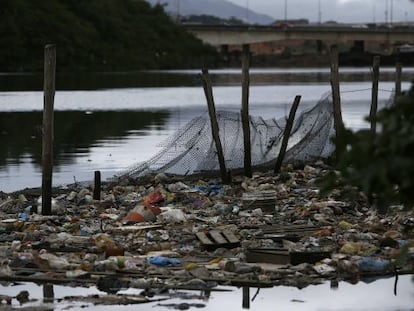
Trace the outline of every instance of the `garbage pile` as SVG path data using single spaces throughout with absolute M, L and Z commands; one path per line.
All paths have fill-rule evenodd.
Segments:
M 279 176 L 269 172 L 255 173 L 253 177 L 234 176 L 232 185 L 224 185 L 215 179 L 186 179 L 161 173 L 143 178 L 121 180 L 116 184 L 107 183 L 102 187 L 101 200 L 94 200 L 92 187 L 63 189 L 53 198 L 52 217 L 39 214 L 39 191 L 28 190 L 10 194 L 0 193 L 0 280 L 79 284 L 96 284 L 98 288 L 109 293 L 115 293 L 122 288 L 141 288 L 147 291 L 158 288 L 176 288 L 209 289 L 221 285 L 268 287 L 280 285 L 303 287 L 329 280 L 348 280 L 355 282 L 366 276 L 379 276 L 397 273 L 414 273 L 414 213 L 399 206 L 391 207 L 388 215 L 381 215 L 369 207 L 364 197 L 355 191 L 353 199 L 344 199 L 340 189 L 325 197 L 321 196 L 316 180 L 331 169 L 321 162 L 299 168 L 286 164 Z

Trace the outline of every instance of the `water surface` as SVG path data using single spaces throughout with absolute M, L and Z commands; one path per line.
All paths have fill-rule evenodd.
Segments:
M 147 160 L 160 150 L 162 141 L 194 117 L 206 113 L 206 102 L 198 71 L 192 70 L 176 71 L 157 71 L 134 73 L 59 75 L 55 100 L 55 152 L 53 182 L 57 185 L 93 179 L 94 170 L 101 170 L 103 178 L 111 177 L 138 162 Z M 41 76 L 35 74 L 15 75 L 1 74 L 0 79 L 1 83 L 0 100 L 0 191 L 8 192 L 28 187 L 39 187 L 41 183 L 41 133 L 43 98 L 41 87 Z M 325 94 L 330 91 L 329 72 L 328 68 L 286 69 L 252 69 L 252 85 L 250 91 L 250 114 L 266 118 L 287 116 L 295 95 L 302 95 L 299 111 L 309 109 Z M 341 72 L 341 85 L 342 108 L 345 125 L 355 130 L 368 126 L 364 119 L 369 113 L 371 82 L 365 80 L 370 76 L 369 68 L 345 68 Z M 213 91 L 217 109 L 239 111 L 241 106 L 240 70 L 211 70 L 214 87 Z M 384 68 L 382 72 L 384 81 L 380 83 L 380 108 L 390 99 L 395 84 L 390 81 L 394 75 L 394 68 Z M 413 68 L 404 69 L 407 78 L 402 87 L 409 88 L 408 77 L 414 72 Z
M 165 300 L 135 305 L 122 305 L 109 306 L 88 304 L 79 298 L 72 301 L 60 300 L 67 296 L 84 297 L 90 295 L 106 296 L 105 292 L 100 291 L 94 286 L 87 288 L 80 287 L 54 286 L 54 296 L 59 302 L 46 305 L 56 310 L 94 310 L 99 311 L 116 309 L 124 311 L 137 310 L 147 311 L 156 310 L 178 310 L 177 306 L 184 303 L 194 305 L 188 310 L 203 310 L 207 311 L 226 310 L 236 311 L 243 310 L 264 311 L 277 310 L 300 311 L 414 311 L 414 281 L 413 276 L 399 276 L 396 295 L 394 293 L 395 277 L 385 278 L 369 282 L 359 282 L 355 284 L 344 282 L 339 282 L 339 286 L 333 289 L 328 282 L 318 285 L 313 285 L 300 289 L 293 287 L 280 286 L 271 288 L 262 288 L 258 292 L 256 288 L 249 288 L 250 297 L 248 305 L 243 306 L 243 294 L 241 288 L 229 287 L 218 287 L 230 291 L 222 292 L 185 291 L 183 290 L 171 291 L 167 294 L 157 295 L 151 299 L 165 299 Z M 12 286 L 0 286 L 2 295 L 16 296 L 21 290 L 28 290 L 31 298 L 36 298 L 35 302 L 28 304 L 35 306 L 42 305 L 43 293 L 43 286 L 29 283 L 25 283 Z M 134 289 L 129 289 L 118 292 L 120 294 L 138 295 L 142 290 Z M 14 299 L 13 306 L 18 308 L 18 303 Z
M 104 178 L 113 176 L 138 162 L 147 160 L 160 150 L 162 141 L 192 118 L 206 112 L 206 103 L 198 71 L 184 71 L 104 74 L 58 75 L 55 103 L 55 163 L 53 179 L 55 185 L 93 179 L 94 170 L 100 170 Z M 43 99 L 41 75 L 20 75 L 0 74 L 0 191 L 8 192 L 28 187 L 39 187 L 41 183 L 41 132 Z M 414 310 L 414 287 L 411 276 L 400 277 L 397 296 L 394 295 L 394 279 L 384 279 L 369 283 L 360 282 L 356 286 L 342 281 L 338 290 L 331 290 L 329 283 L 300 289 L 284 287 L 261 289 L 255 300 L 250 302 L 250 310 L 322 311 L 327 310 L 347 311 L 364 310 L 387 311 Z M 266 118 L 287 116 L 295 95 L 303 95 L 299 110 L 309 109 L 325 94 L 330 91 L 328 68 L 296 69 L 252 69 L 252 86 L 250 92 L 250 113 Z M 341 68 L 341 90 L 343 119 L 347 127 L 356 130 L 369 126 L 364 119 L 369 112 L 371 91 L 370 68 Z M 240 70 L 211 70 L 217 109 L 239 111 L 241 101 Z M 200 310 L 242 310 L 242 290 L 233 288 L 231 292 L 213 293 L 208 297 L 186 300 L 170 297 L 165 304 L 188 302 L 205 304 Z M 394 68 L 384 68 L 379 92 L 380 108 L 392 97 Z M 16 296 L 21 290 L 29 290 L 31 297 L 42 299 L 42 287 L 34 284 L 22 284 L 15 286 L 0 286 L 1 294 Z M 94 287 L 88 289 L 55 286 L 55 298 L 61 298 L 68 295 L 103 294 Z M 135 306 L 116 306 L 116 310 L 170 310 L 159 302 Z M 57 310 L 81 310 L 84 303 L 74 304 L 57 303 L 51 307 Z M 414 72 L 414 68 L 405 68 L 403 88 L 408 89 Z M 89 306 L 87 310 L 114 310 L 113 306 Z M 252 288 L 250 292 L 251 299 L 257 290 Z

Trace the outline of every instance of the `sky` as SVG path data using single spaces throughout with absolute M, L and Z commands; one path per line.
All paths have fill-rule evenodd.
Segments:
M 258 13 L 262 13 L 278 19 L 285 19 L 285 4 L 286 2 L 287 19 L 307 18 L 311 22 L 319 22 L 319 5 L 320 3 L 321 19 L 322 22 L 333 20 L 346 23 L 373 23 L 414 21 L 414 2 L 409 0 L 227 0 L 229 1 L 252 10 Z

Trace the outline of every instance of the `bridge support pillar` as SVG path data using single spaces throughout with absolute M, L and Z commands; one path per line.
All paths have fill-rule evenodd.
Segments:
M 318 55 L 321 55 L 323 52 L 323 41 L 321 40 L 316 40 L 317 51 Z
M 229 65 L 231 61 L 230 58 L 229 45 L 227 44 L 223 44 L 225 45 L 220 45 L 220 53 L 223 57 L 223 58 L 227 65 Z
M 355 52 L 363 53 L 365 50 L 365 42 L 361 40 L 358 40 L 354 41 L 354 42 L 352 50 Z
M 229 45 L 225 44 L 226 45 L 221 45 L 220 47 L 220 51 L 223 55 L 227 55 L 229 52 Z

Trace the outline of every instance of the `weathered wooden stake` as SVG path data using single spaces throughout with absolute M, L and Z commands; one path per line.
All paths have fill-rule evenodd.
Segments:
M 101 198 L 101 172 L 99 171 L 95 171 L 94 174 L 94 184 L 93 199 L 96 200 L 100 200 Z
M 399 62 L 397 62 L 396 65 L 396 69 L 395 94 L 395 98 L 397 98 L 401 96 L 402 94 L 402 90 L 401 86 L 402 80 L 402 64 Z
M 376 132 L 376 118 L 378 106 L 378 91 L 380 68 L 380 56 L 376 55 L 373 60 L 372 77 L 372 99 L 370 111 L 371 128 L 371 132 L 374 136 Z
M 54 301 L 54 291 L 53 284 L 48 283 L 44 283 L 46 284 L 43 284 L 43 302 L 46 303 L 50 303 Z
M 45 46 L 44 55 L 44 100 L 43 117 L 42 140 L 42 215 L 50 215 L 52 211 L 51 209 L 52 187 L 53 159 L 53 148 L 54 114 L 55 79 L 56 69 L 56 45 L 50 44 Z
M 229 183 L 229 180 L 226 168 L 223 150 L 219 134 L 219 128 L 217 120 L 215 107 L 211 81 L 209 75 L 208 70 L 203 68 L 202 73 L 202 78 L 204 90 L 207 102 L 212 131 L 212 135 L 215 143 L 220 168 L 221 176 L 223 183 Z
M 252 177 L 251 151 L 250 127 L 249 110 L 249 91 L 250 79 L 249 75 L 250 59 L 250 48 L 248 44 L 243 44 L 242 70 L 242 106 L 241 115 L 243 132 L 244 142 L 244 168 L 245 176 Z
M 343 144 L 341 140 L 342 135 L 344 127 L 342 118 L 341 107 L 340 89 L 339 80 L 339 64 L 338 49 L 337 45 L 332 45 L 330 49 L 331 63 L 331 83 L 333 103 L 334 117 L 334 126 L 336 134 L 336 159 L 341 154 L 344 148 Z
M 284 132 L 281 146 L 277 160 L 275 165 L 274 172 L 275 174 L 279 173 L 282 165 L 288 144 L 289 139 L 293 125 L 297 109 L 301 99 L 301 95 L 297 95 L 294 100 L 294 102 L 290 110 L 289 116 L 287 120 L 286 126 Z
M 250 288 L 248 287 L 243 287 L 243 291 L 242 308 L 245 309 L 250 309 Z

